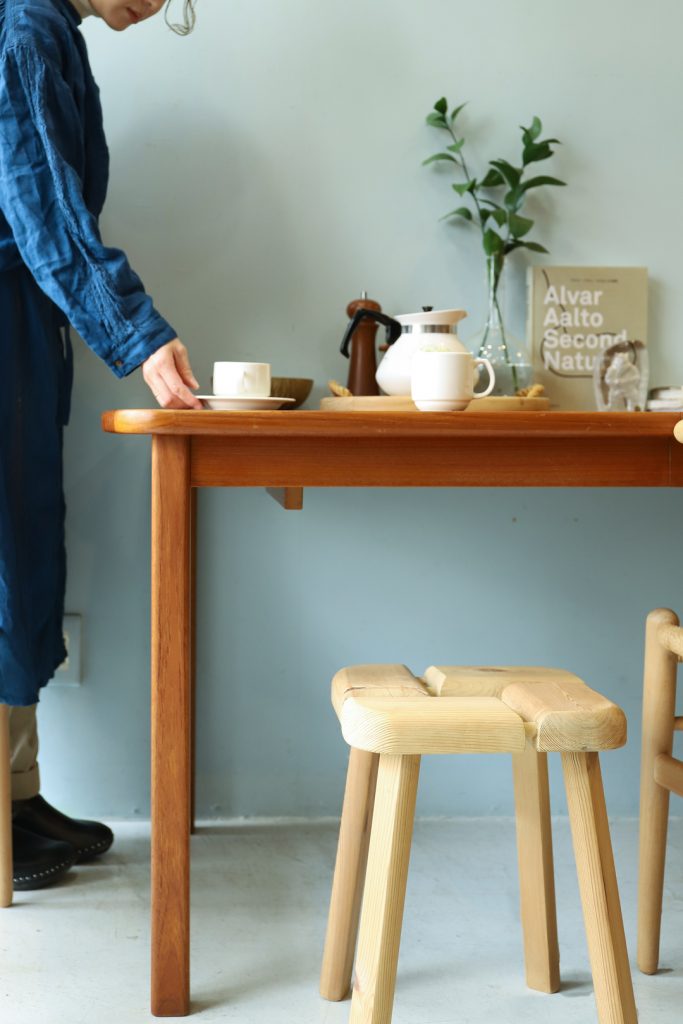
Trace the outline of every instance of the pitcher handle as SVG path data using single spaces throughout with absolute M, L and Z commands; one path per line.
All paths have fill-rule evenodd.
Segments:
M 481 364 L 485 366 L 489 375 L 489 383 L 486 389 L 480 392 L 473 392 L 473 398 L 482 398 L 488 396 L 492 391 L 495 385 L 495 373 L 489 360 L 482 357 L 474 357 L 474 364 Z

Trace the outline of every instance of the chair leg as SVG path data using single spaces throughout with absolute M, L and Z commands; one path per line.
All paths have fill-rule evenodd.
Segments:
M 595 993 L 599 1024 L 637 1024 L 637 1018 L 607 816 L 598 753 L 563 753 L 562 758 L 575 857 Z
M 325 943 L 320 981 L 320 994 L 326 999 L 338 1002 L 349 994 L 358 929 L 362 893 L 365 876 L 379 759 L 379 755 L 353 748 L 349 752 L 349 761 Z
M 10 762 L 9 721 L 9 709 L 7 705 L 0 704 L 0 907 L 10 907 L 13 898 L 12 867 L 11 791 Z
M 657 631 L 661 624 L 678 625 L 678 617 L 668 609 L 657 609 L 648 615 L 646 628 L 642 739 L 640 808 L 640 835 L 638 913 L 638 939 L 637 960 L 640 970 L 647 974 L 654 974 L 658 967 L 666 845 L 669 809 L 669 791 L 656 783 L 654 777 L 654 762 L 659 754 L 671 754 L 673 746 L 677 658 L 659 643 Z
M 419 755 L 380 755 L 376 796 L 361 917 L 350 1024 L 391 1024 L 396 975 L 420 762 Z
M 530 988 L 547 993 L 558 992 L 560 981 L 552 841 L 547 760 L 547 754 L 537 752 L 530 743 L 523 753 L 512 755 L 515 799 L 520 891 L 520 908 L 523 933 L 527 984 Z

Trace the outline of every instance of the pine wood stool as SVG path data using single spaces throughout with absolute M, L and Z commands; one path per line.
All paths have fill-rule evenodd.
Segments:
M 597 751 L 622 747 L 627 739 L 624 712 L 569 672 L 543 668 L 430 667 L 421 680 L 402 665 L 369 665 L 343 669 L 332 680 L 332 698 L 345 739 L 351 748 L 320 985 L 322 997 L 340 1001 L 349 992 L 357 934 L 358 942 L 350 1024 L 389 1024 L 391 1018 L 420 760 L 421 754 L 512 753 L 516 812 L 522 924 L 528 986 L 546 992 L 557 992 L 560 984 L 546 752 L 561 752 L 577 870 L 598 1014 L 599 1024 L 636 1024 L 637 1019 Z
M 670 791 L 683 797 L 683 761 L 672 757 L 674 732 L 683 729 L 683 717 L 675 717 L 675 705 L 678 662 L 683 659 L 683 632 L 677 615 L 669 609 L 656 609 L 649 614 L 646 622 L 641 773 L 639 888 L 638 899 L 638 965 L 645 974 L 654 974 L 658 967 L 665 861 Z

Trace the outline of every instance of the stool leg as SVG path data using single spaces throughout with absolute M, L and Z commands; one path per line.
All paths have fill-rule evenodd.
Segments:
M 512 755 L 515 799 L 520 891 L 520 907 L 523 932 L 527 986 L 549 994 L 559 991 L 560 983 L 553 858 L 547 762 L 547 754 L 537 752 L 530 743 L 523 753 Z
M 351 747 L 342 814 L 320 981 L 320 993 L 326 999 L 336 1001 L 343 999 L 349 993 L 356 943 L 363 885 L 365 876 L 379 759 L 379 755 L 357 749 Z
M 12 870 L 11 791 L 9 727 L 9 709 L 7 705 L 0 704 L 0 907 L 8 907 L 12 904 L 13 893 Z
M 562 758 L 575 857 L 595 993 L 599 1024 L 638 1024 L 607 817 L 598 753 L 563 753 Z
M 392 1012 L 398 956 L 420 762 L 419 755 L 380 755 L 376 796 L 363 899 L 350 1024 L 390 1024 Z
M 678 624 L 678 618 L 673 612 L 659 608 L 648 616 L 646 628 L 641 766 L 639 884 L 638 899 L 638 940 L 637 961 L 641 971 L 647 974 L 654 974 L 658 967 L 664 876 L 669 807 L 669 791 L 654 781 L 654 760 L 661 753 L 671 755 L 673 747 L 677 658 L 659 643 L 656 632 L 661 624 Z

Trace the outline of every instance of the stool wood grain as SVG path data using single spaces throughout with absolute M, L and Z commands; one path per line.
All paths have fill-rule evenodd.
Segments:
M 358 938 L 350 1024 L 390 1024 L 391 1019 L 420 757 L 429 753 L 496 752 L 512 754 L 520 878 L 520 903 L 528 986 L 547 992 L 556 992 L 560 984 L 547 767 L 547 751 L 559 751 L 562 757 L 599 1024 L 636 1024 L 636 1013 L 597 751 L 622 746 L 626 740 L 626 721 L 622 710 L 567 671 L 544 668 L 431 666 L 419 680 L 404 665 L 373 665 L 342 669 L 332 682 L 332 699 L 351 752 L 321 979 L 321 994 L 328 999 L 342 999 L 350 987 L 357 928 Z M 373 817 L 366 865 L 363 852 L 369 817 Z M 364 888 L 359 925 L 357 911 L 360 888 Z

